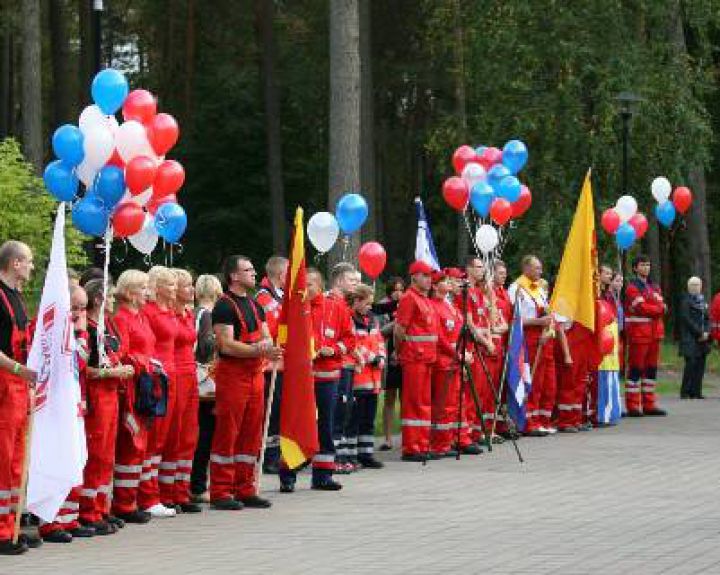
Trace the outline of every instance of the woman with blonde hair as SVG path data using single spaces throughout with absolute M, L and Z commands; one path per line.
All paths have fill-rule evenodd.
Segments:
M 193 502 L 209 502 L 207 491 L 208 468 L 215 425 L 214 402 L 215 384 L 211 374 L 211 367 L 217 355 L 216 342 L 212 324 L 212 309 L 223 292 L 221 283 L 215 275 L 205 275 L 198 276 L 195 286 L 195 293 L 197 304 L 195 311 L 195 323 L 197 334 L 197 342 L 195 353 L 199 391 L 198 421 L 199 427 L 198 439 L 192 465 L 191 486 Z
M 119 338 L 123 345 L 120 352 L 120 361 L 133 367 L 134 377 L 119 384 L 120 405 L 118 433 L 116 447 L 116 459 L 114 469 L 114 485 L 112 505 L 113 514 L 126 522 L 133 523 L 147 523 L 151 518 L 150 514 L 138 509 L 138 489 L 142 470 L 147 458 L 147 440 L 149 421 L 135 412 L 135 386 L 138 377 L 149 369 L 150 361 L 155 352 L 155 336 L 146 317 L 140 312 L 148 297 L 148 274 L 137 270 L 127 270 L 119 276 L 115 292 L 119 307 L 114 319 Z

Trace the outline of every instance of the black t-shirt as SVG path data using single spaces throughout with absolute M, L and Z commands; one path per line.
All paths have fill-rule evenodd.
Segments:
M 90 351 L 87 365 L 94 368 L 99 368 L 99 355 L 97 341 L 97 326 L 93 324 L 88 324 L 88 343 Z M 106 318 L 105 332 L 104 336 L 105 344 L 105 351 L 106 355 L 110 351 L 117 353 L 120 347 L 120 341 L 117 335 L 117 331 L 114 327 L 110 318 Z
M 256 317 L 263 323 L 265 320 L 265 314 L 263 309 L 255 300 L 248 296 L 238 296 L 231 292 L 226 292 L 224 297 L 219 299 L 215 305 L 212 312 L 212 324 L 233 325 L 234 340 L 239 340 L 242 333 L 242 324 L 237 314 L 236 308 L 231 302 L 227 301 L 226 297 L 230 297 L 236 305 L 242 315 L 246 327 L 249 332 L 255 331 L 258 327 Z M 254 307 L 256 313 L 252 312 Z
M 28 319 L 24 306 L 22 296 L 19 291 L 8 286 L 4 282 L 0 281 L 0 287 L 13 309 L 16 325 L 21 331 L 27 327 Z M 12 319 L 3 299 L 0 297 L 0 350 L 9 357 L 15 359 L 13 356 L 11 343 L 12 329 Z

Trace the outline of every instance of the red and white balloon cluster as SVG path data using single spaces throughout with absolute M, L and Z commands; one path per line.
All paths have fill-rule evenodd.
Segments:
M 673 192 L 671 182 L 666 178 L 661 176 L 654 179 L 651 185 L 651 192 L 654 198 L 658 202 L 655 208 L 655 213 L 659 223 L 665 227 L 670 227 L 673 223 L 676 217 L 677 213 L 685 214 L 691 206 L 693 198 L 692 193 L 689 188 L 683 186 L 677 187 Z
M 633 245 L 635 241 L 642 238 L 647 231 L 649 225 L 646 216 L 642 213 L 638 211 L 638 204 L 634 197 L 629 195 L 619 197 L 615 206 L 604 211 L 601 218 L 601 224 L 604 230 L 609 234 L 615 237 L 616 244 L 620 250 L 627 250 Z
M 176 196 L 185 181 L 185 173 L 181 163 L 164 157 L 178 141 L 179 127 L 174 118 L 166 113 L 158 113 L 156 99 L 148 90 L 137 89 L 130 92 L 126 78 L 117 70 L 107 69 L 98 73 L 92 82 L 91 91 L 94 103 L 83 110 L 79 117 L 78 126 L 67 124 L 55 130 L 52 142 L 57 159 L 47 166 L 44 176 L 46 187 L 58 200 L 73 202 L 73 223 L 81 231 L 89 235 L 104 236 L 110 224 L 115 237 L 128 239 L 134 247 L 144 254 L 150 254 L 157 244 L 159 237 L 172 244 L 178 241 L 186 229 L 187 217 Z M 115 115 L 120 110 L 124 122 L 119 123 Z

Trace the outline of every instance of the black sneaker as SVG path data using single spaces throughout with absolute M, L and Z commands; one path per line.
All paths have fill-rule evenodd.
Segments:
M 342 489 L 342 485 L 332 479 L 326 479 L 326 480 L 312 484 L 311 487 L 313 490 L 328 491 L 337 491 Z
M 474 443 L 471 443 L 461 449 L 461 453 L 465 455 L 479 455 L 483 453 L 483 451 L 481 447 Z
M 151 519 L 151 515 L 148 513 L 140 510 L 136 510 L 128 513 L 120 513 L 115 516 L 125 523 L 142 524 L 147 524 Z
M 42 538 L 34 534 L 26 533 L 21 533 L 18 539 L 22 542 L 29 548 L 37 548 L 41 547 L 43 543 Z
M 182 513 L 198 513 L 202 512 L 202 507 L 195 503 L 187 502 L 189 503 L 183 503 L 179 505 L 179 507 Z
M 280 487 L 280 492 L 283 493 L 293 493 L 295 490 L 295 483 L 293 482 L 281 482 Z
M 444 458 L 448 458 L 457 457 L 458 455 L 458 451 L 454 449 L 450 449 L 450 450 L 444 452 L 442 455 Z
M 242 502 L 236 500 L 231 498 L 224 498 L 226 499 L 212 500 L 211 505 L 213 508 L 218 510 L 235 511 L 243 509 L 244 506 Z
M 643 417 L 643 412 L 638 410 L 628 410 L 625 415 L 627 417 Z
M 57 530 L 43 536 L 43 540 L 46 542 L 55 543 L 68 543 L 72 542 L 73 538 L 69 532 L 62 530 Z
M 359 460 L 360 465 L 364 468 L 375 469 L 380 469 L 384 467 L 384 463 L 378 460 L 373 457 L 366 457 L 368 458 L 363 458 Z
M 81 526 L 74 529 L 67 531 L 71 534 L 73 538 L 87 538 L 94 537 L 96 533 L 94 528 L 87 526 Z
M 402 461 L 411 462 L 424 462 L 428 460 L 428 457 L 426 453 L 416 453 L 412 454 L 402 454 Z
M 263 474 L 272 475 L 278 475 L 279 471 L 279 467 L 278 463 L 272 462 L 264 462 L 262 470 Z
M 19 538 L 17 543 L 13 543 L 12 539 L 4 540 L 0 541 L 0 555 L 19 555 L 27 552 L 29 548 L 26 543 L 25 543 Z
M 246 508 L 270 508 L 273 504 L 268 500 L 263 498 L 256 495 L 251 496 L 247 497 L 240 500 Z
M 666 416 L 667 414 L 668 413 L 664 410 L 660 408 L 653 408 L 655 409 L 645 410 L 644 413 L 647 416 Z
M 113 525 L 119 529 L 121 529 L 125 527 L 125 521 L 117 517 L 110 515 L 105 518 L 105 521 L 109 524 Z
M 98 521 L 94 522 L 90 522 L 85 524 L 85 526 L 94 529 L 95 535 L 100 536 L 105 536 L 115 534 L 119 529 L 117 526 L 106 521 Z
M 380 445 L 379 450 L 382 451 L 390 451 L 393 449 L 391 445 L 387 443 L 384 443 Z

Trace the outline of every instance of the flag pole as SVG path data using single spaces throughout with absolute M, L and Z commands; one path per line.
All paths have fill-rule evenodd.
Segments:
M 269 428 L 270 418 L 273 405 L 274 395 L 274 390 L 276 386 L 277 373 L 278 371 L 277 362 L 273 362 L 273 366 L 268 393 L 267 405 L 264 419 L 263 428 L 262 439 L 258 461 L 255 471 L 255 476 L 256 494 L 260 495 L 260 486 L 262 474 L 262 468 L 264 463 L 267 440 L 267 435 Z
M 495 435 L 497 419 L 502 407 L 501 402 L 503 398 L 503 394 L 507 373 L 507 369 L 509 354 L 509 344 L 505 350 L 503 361 L 503 367 L 499 384 L 499 389 L 498 393 L 499 401 L 496 405 L 495 415 L 493 421 L 492 432 L 492 436 Z M 513 336 L 515 328 L 515 322 L 513 321 L 510 326 L 510 331 L 508 335 L 508 344 L 513 341 Z M 518 313 L 517 305 L 516 303 L 514 313 Z
M 27 488 L 29 472 L 30 455 L 35 406 L 35 395 L 32 389 L 30 391 L 28 420 L 25 441 L 23 463 L 21 475 L 21 483 L 18 495 L 13 534 L 13 545 L 17 545 L 21 529 L 22 510 L 25 506 L 27 497 Z

